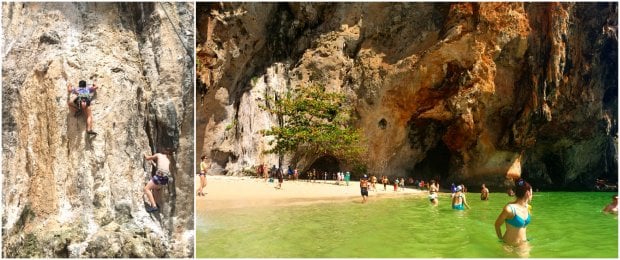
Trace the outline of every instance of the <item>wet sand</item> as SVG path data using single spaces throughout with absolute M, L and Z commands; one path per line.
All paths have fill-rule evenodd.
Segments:
M 327 203 L 340 201 L 352 201 L 361 203 L 362 199 L 359 186 L 359 181 L 350 181 L 348 187 L 343 181 L 338 186 L 334 180 L 310 182 L 303 180 L 284 180 L 281 189 L 276 189 L 277 179 L 273 184 L 261 179 L 249 177 L 211 176 L 207 176 L 206 196 L 198 196 L 196 200 L 197 213 L 206 210 L 214 210 L 251 207 L 274 206 L 305 205 L 315 203 Z M 426 196 L 428 192 L 407 187 L 402 191 L 395 192 L 392 185 L 388 185 L 385 192 L 382 184 L 376 183 L 377 191 L 369 191 L 369 200 L 406 196 Z M 199 185 L 199 177 L 195 178 L 195 192 Z

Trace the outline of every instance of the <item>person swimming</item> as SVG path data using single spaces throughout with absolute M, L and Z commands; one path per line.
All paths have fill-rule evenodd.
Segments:
M 518 246 L 527 243 L 526 230 L 527 226 L 531 223 L 531 216 L 529 210 L 529 204 L 532 199 L 532 188 L 529 183 L 525 182 L 523 179 L 519 179 L 516 183 L 516 190 L 515 192 L 516 200 L 505 205 L 495 222 L 495 229 L 497 237 L 502 241 L 513 246 Z M 505 233 L 502 234 L 501 226 L 505 223 Z

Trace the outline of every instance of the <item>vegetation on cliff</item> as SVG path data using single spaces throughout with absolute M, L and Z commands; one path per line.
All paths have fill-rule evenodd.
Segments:
M 358 163 L 362 161 L 361 156 L 365 151 L 361 143 L 361 131 L 351 125 L 351 106 L 342 93 L 327 92 L 323 86 L 317 84 L 294 89 L 281 96 L 277 95 L 272 96 L 265 94 L 266 103 L 261 108 L 277 116 L 279 124 L 262 131 L 263 135 L 275 137 L 269 143 L 272 147 L 264 152 L 269 153 L 283 154 L 289 152 L 295 152 L 299 149 L 306 149 L 320 155 L 328 155 L 343 159 L 352 163 Z

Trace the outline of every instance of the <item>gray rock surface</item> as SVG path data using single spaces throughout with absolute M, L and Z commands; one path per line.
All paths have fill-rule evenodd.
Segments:
M 184 32 L 193 30 L 194 3 L 92 3 L 2 3 L 2 10 L 2 76 L 2 141 L 3 210 L 2 215 L 3 257 L 193 257 L 193 109 L 193 36 Z M 158 148 L 175 149 L 170 165 L 174 181 L 162 189 L 161 211 L 150 215 L 144 207 L 143 188 L 150 178 L 152 166 L 143 159 L 143 154 L 152 152 Z M 100 85 L 92 103 L 95 137 L 85 134 L 86 123 L 84 116 L 74 117 L 67 108 L 67 82 L 76 86 L 81 78 Z

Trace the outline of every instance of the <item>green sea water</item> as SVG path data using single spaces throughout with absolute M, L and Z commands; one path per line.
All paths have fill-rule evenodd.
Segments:
M 479 201 L 479 193 L 468 193 L 467 197 L 472 210 L 456 211 L 450 208 L 450 194 L 441 194 L 438 208 L 431 206 L 428 200 L 419 196 L 372 200 L 362 205 L 359 198 L 349 201 L 298 206 L 233 209 L 197 212 L 196 256 L 200 258 L 223 257 L 261 257 L 366 258 L 436 258 L 487 258 L 520 257 L 496 239 L 493 224 L 502 207 L 514 199 L 503 193 L 491 193 L 489 201 Z M 612 193 L 578 192 L 535 192 L 532 203 L 532 221 L 526 230 L 530 245 L 529 258 L 618 258 L 618 216 L 601 213 L 602 208 L 611 201 Z

